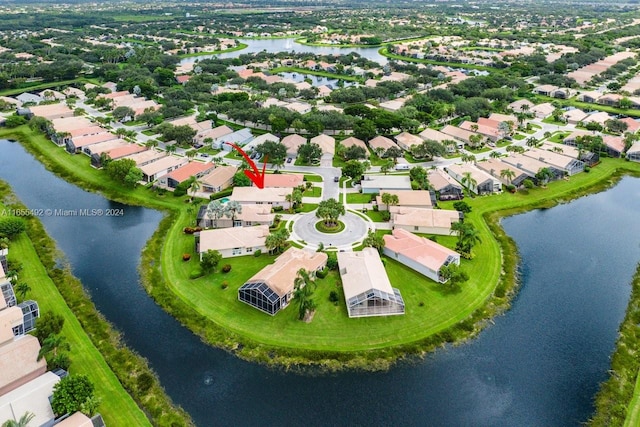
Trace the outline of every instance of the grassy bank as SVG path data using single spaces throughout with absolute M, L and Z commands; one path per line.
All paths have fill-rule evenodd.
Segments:
M 143 426 L 150 425 L 174 426 L 190 424 L 189 416 L 183 411 L 174 407 L 166 396 L 157 379 L 144 360 L 123 345 L 120 336 L 97 311 L 79 281 L 73 276 L 68 268 L 58 268 L 56 260 L 60 255 L 53 241 L 47 234 L 40 221 L 30 216 L 27 234 L 22 234 L 10 245 L 10 259 L 20 261 L 23 265 L 19 281 L 29 284 L 32 289 L 27 296 L 38 301 L 42 312 L 51 311 L 65 318 L 63 333 L 70 345 L 71 373 L 86 374 L 95 385 L 97 394 L 102 400 L 99 410 L 108 425 L 118 426 L 131 425 Z M 0 208 L 7 207 L 19 209 L 24 207 L 11 192 L 8 185 L 0 180 Z M 143 390 L 139 388 L 137 379 L 143 374 L 152 379 L 151 385 Z M 139 409 L 137 402 L 144 410 Z
M 637 355 L 640 350 L 639 340 L 640 334 L 640 263 L 632 280 L 632 289 L 631 296 L 624 319 L 620 327 L 616 348 L 611 358 L 611 367 L 609 379 L 601 384 L 595 399 L 596 412 L 587 425 L 594 426 L 626 426 L 631 427 L 640 425 L 640 376 L 638 375 L 640 367 L 640 360 Z
M 295 320 L 295 310 L 291 308 L 271 317 L 237 301 L 237 290 L 244 280 L 273 260 L 267 255 L 224 260 L 233 267 L 228 275 L 217 272 L 207 277 L 193 280 L 188 277 L 196 266 L 193 236 L 181 233 L 184 226 L 193 225 L 193 213 L 181 199 L 168 198 L 160 199 L 147 189 L 126 190 L 109 181 L 102 172 L 90 168 L 86 156 L 71 156 L 39 135 L 25 137 L 22 127 L 24 143 L 49 167 L 67 179 L 121 201 L 165 209 L 168 213 L 143 252 L 142 275 L 146 289 L 162 307 L 209 343 L 234 352 L 241 357 L 270 364 L 289 366 L 300 365 L 315 365 L 331 370 L 350 368 L 383 369 L 407 354 L 421 354 L 445 343 L 463 340 L 477 333 L 489 319 L 507 309 L 517 285 L 516 271 L 517 253 L 515 245 L 498 224 L 502 216 L 541 207 L 545 207 L 608 187 L 625 173 L 640 174 L 640 165 L 616 159 L 606 159 L 589 173 L 584 173 L 527 192 L 474 198 L 467 200 L 474 210 L 467 218 L 480 232 L 483 241 L 474 248 L 474 259 L 462 261 L 471 278 L 458 292 L 452 292 L 391 260 L 387 260 L 387 267 L 392 284 L 400 289 L 407 304 L 407 315 L 387 318 L 348 319 L 343 300 L 336 307 L 328 301 L 328 293 L 335 288 L 336 274 L 332 273 L 320 281 L 316 297 L 318 308 L 314 321 L 308 324 Z M 184 253 L 192 253 L 192 261 L 181 261 Z M 452 239 L 443 239 L 443 244 L 452 246 Z M 451 208 L 452 202 L 442 203 L 442 208 Z
M 411 62 L 427 64 L 447 66 L 448 67 L 454 67 L 490 71 L 495 71 L 495 68 L 491 67 L 472 64 L 460 63 L 422 59 L 399 55 L 388 52 L 387 47 L 383 47 L 379 49 L 379 53 L 387 58 Z

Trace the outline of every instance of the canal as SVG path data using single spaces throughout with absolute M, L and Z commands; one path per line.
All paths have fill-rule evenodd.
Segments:
M 147 359 L 172 399 L 186 409 L 199 426 L 226 425 L 289 425 L 572 426 L 587 420 L 593 410 L 592 401 L 599 383 L 606 378 L 611 353 L 630 293 L 630 281 L 640 256 L 640 221 L 640 179 L 624 178 L 615 188 L 546 210 L 538 210 L 504 219 L 503 226 L 516 241 L 522 256 L 522 286 L 511 310 L 469 343 L 431 353 L 424 361 L 403 364 L 383 373 L 344 373 L 311 377 L 270 370 L 208 346 L 164 312 L 149 298 L 139 283 L 137 268 L 142 247 L 157 227 L 162 215 L 156 211 L 113 203 L 99 195 L 83 191 L 48 172 L 18 144 L 0 140 L 0 179 L 7 180 L 28 208 L 55 209 L 125 209 L 122 217 L 67 217 L 47 216 L 40 218 L 90 293 L 98 309 L 121 331 L 127 344 Z

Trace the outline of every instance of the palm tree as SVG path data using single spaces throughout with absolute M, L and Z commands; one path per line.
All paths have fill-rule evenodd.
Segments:
M 230 217 L 234 225 L 232 226 L 235 226 L 235 222 L 236 216 L 237 215 L 242 213 L 242 206 L 238 201 L 232 200 L 226 203 L 226 209 L 225 216 Z
M 45 355 L 49 353 L 53 353 L 54 358 L 58 355 L 58 351 L 66 350 L 69 351 L 70 347 L 63 335 L 55 334 L 51 334 L 42 342 L 42 346 L 38 354 L 37 360 L 41 360 Z
M 285 201 L 289 203 L 289 212 L 292 213 L 293 211 L 293 198 L 292 193 L 290 193 L 285 195 Z
M 543 168 L 541 168 L 536 174 L 535 176 L 541 184 L 546 184 L 553 176 L 553 172 L 547 167 Z
M 18 294 L 19 296 L 20 294 L 21 299 L 24 300 L 27 293 L 31 291 L 31 287 L 26 283 L 21 283 L 17 285 L 15 289 Z
M 454 222 L 451 227 L 451 233 L 454 234 L 455 233 L 458 239 L 456 245 L 456 250 L 461 252 L 470 256 L 472 247 L 477 243 L 480 243 L 481 241 L 478 230 L 471 223 L 465 222 Z
M 381 196 L 381 201 L 387 206 L 387 210 L 388 210 L 390 205 L 396 205 L 399 203 L 399 199 L 397 195 L 388 193 L 383 193 Z
M 472 176 L 471 172 L 464 172 L 462 177 L 461 182 L 467 191 L 468 196 L 471 192 L 471 188 L 477 186 L 477 182 Z
M 516 175 L 514 171 L 510 169 L 502 169 L 500 172 L 500 177 L 505 179 L 507 180 L 507 184 L 510 185 L 511 183 L 511 181 L 515 176 Z
M 493 159 L 497 158 L 501 157 L 501 156 L 500 152 L 496 151 L 492 151 L 489 156 L 491 158 L 495 158 Z
M 9 420 L 5 421 L 2 425 L 2 427 L 27 427 L 30 421 L 32 421 L 34 417 L 35 419 L 35 414 L 34 414 L 30 412 L 27 412 L 22 415 L 18 421 L 13 420 Z
M 186 157 L 190 160 L 192 160 L 197 154 L 196 150 L 190 150 L 186 152 Z
M 271 253 L 280 253 L 285 246 L 288 238 L 289 238 L 289 233 L 287 229 L 283 228 L 279 230 L 271 233 L 266 237 L 265 242 L 265 246 L 269 251 Z
M 191 198 L 192 203 L 195 199 L 195 196 L 197 192 L 201 189 L 202 185 L 198 178 L 196 176 L 190 187 L 191 193 L 192 193 Z
M 172 154 L 170 153 L 175 153 L 177 149 L 177 146 L 174 144 L 170 144 L 172 145 L 167 145 L 165 146 L 166 152 Z
M 214 200 L 207 205 L 206 211 L 206 215 L 213 224 L 213 228 L 217 228 L 217 220 L 221 218 L 225 215 L 226 210 L 226 206 L 219 201 L 218 200 Z
M 307 312 L 311 312 L 316 308 L 316 304 L 311 297 L 316 286 L 316 282 L 311 278 L 309 274 L 305 269 L 302 268 L 297 271 L 297 276 L 294 282 L 294 297 L 297 301 L 299 312 L 299 320 L 303 320 Z

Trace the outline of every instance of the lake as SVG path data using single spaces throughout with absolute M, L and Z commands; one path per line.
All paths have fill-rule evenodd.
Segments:
M 48 172 L 18 144 L 0 140 L 0 178 L 6 180 L 29 208 L 56 209 L 125 209 L 123 217 L 41 217 L 49 234 L 55 239 L 100 310 L 121 331 L 127 344 L 149 360 L 170 397 L 189 412 L 198 425 L 282 425 L 525 426 L 578 426 L 593 413 L 592 400 L 600 382 L 605 380 L 617 333 L 630 293 L 630 281 L 640 256 L 640 221 L 640 179 L 624 178 L 615 188 L 546 210 L 538 210 L 504 219 L 503 226 L 516 241 L 522 256 L 522 285 L 510 311 L 495 320 L 495 324 L 466 344 L 437 351 L 422 361 L 401 364 L 387 372 L 373 373 L 348 372 L 330 375 L 304 376 L 272 370 L 239 359 L 223 351 L 208 346 L 164 312 L 147 295 L 139 283 L 137 269 L 140 251 L 163 217 L 157 211 L 113 203 L 96 194 L 83 191 Z M 46 311 L 46 301 L 39 302 Z

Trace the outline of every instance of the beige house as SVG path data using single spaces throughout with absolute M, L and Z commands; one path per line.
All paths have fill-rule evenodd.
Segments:
M 200 178 L 201 186 L 201 191 L 208 193 L 217 193 L 232 186 L 233 178 L 237 171 L 236 166 L 218 166 L 212 171 Z
M 236 213 L 235 218 L 226 217 L 220 218 L 215 221 L 216 228 L 243 227 L 247 227 L 259 225 L 265 225 L 270 226 L 274 224 L 275 214 L 271 213 L 271 205 L 266 204 L 257 205 L 246 204 L 242 206 L 241 212 Z M 210 228 L 214 226 L 214 221 L 208 217 L 206 213 L 207 205 L 202 205 L 199 210 L 198 217 L 198 226 L 205 228 Z
M 417 236 L 403 229 L 394 229 L 390 235 L 383 236 L 385 244 L 384 250 L 384 254 L 393 259 L 426 276 L 439 283 L 444 283 L 446 280 L 441 274 L 442 267 L 452 264 L 460 265 L 460 255 L 456 252 L 428 239 Z
M 284 208 L 289 206 L 289 202 L 286 201 L 286 196 L 292 193 L 293 189 L 291 188 L 265 188 L 261 189 L 257 187 L 235 187 L 232 194 L 229 198 L 243 204 L 269 204 L 273 206 L 281 206 Z
M 339 252 L 337 256 L 342 285 L 349 318 L 362 317 L 397 315 L 405 314 L 405 305 L 399 290 L 392 287 L 377 249 L 368 247 L 358 252 Z
M 399 206 L 390 206 L 389 209 L 391 216 L 391 220 L 394 229 L 400 228 L 410 232 L 428 234 L 447 235 L 451 235 L 451 227 L 453 223 L 461 221 L 462 217 L 462 213 L 456 211 L 440 209 L 433 209 L 415 208 Z
M 325 134 L 321 134 L 317 136 L 312 138 L 311 138 L 310 142 L 319 145 L 325 158 L 326 154 L 330 159 L 335 153 L 335 138 Z
M 73 110 L 70 109 L 67 105 L 58 103 L 59 104 L 53 104 L 41 105 L 29 107 L 29 110 L 36 116 L 45 118 L 51 120 L 57 118 L 68 118 L 74 116 Z
M 311 252 L 301 249 L 291 247 L 276 259 L 274 263 L 265 267 L 245 282 L 238 291 L 238 300 L 272 316 L 289 304 L 293 298 L 295 280 L 300 269 L 304 270 L 313 278 L 316 272 L 322 270 L 325 266 L 328 258 L 327 254 L 320 252 Z
M 349 137 L 345 139 L 339 143 L 346 148 L 348 148 L 352 146 L 357 146 L 363 148 L 368 154 L 368 151 L 365 142 L 357 138 L 353 137 Z
M 133 154 L 125 157 L 125 158 L 133 160 L 138 168 L 147 164 L 152 163 L 161 159 L 167 157 L 167 153 L 163 151 L 155 151 L 154 149 L 150 149 L 142 152 Z
M 196 250 L 202 260 L 202 254 L 210 250 L 216 250 L 220 252 L 223 258 L 233 257 L 251 254 L 257 250 L 266 251 L 265 240 L 269 233 L 269 225 L 258 225 L 260 226 L 220 228 L 204 230 L 198 233 L 196 237 Z
M 533 158 L 552 166 L 557 169 L 564 171 L 567 175 L 571 176 L 584 170 L 584 162 L 556 152 L 533 148 L 523 153 L 525 156 Z
M 383 152 L 390 148 L 395 147 L 399 147 L 394 141 L 389 138 L 380 135 L 368 141 L 369 145 L 374 152 L 378 153 L 379 151 Z
M 143 174 L 143 182 L 150 183 L 163 176 L 175 170 L 188 163 L 188 158 L 181 158 L 173 156 L 166 156 L 154 162 L 152 162 L 140 167 Z
M 405 150 L 409 150 L 413 145 L 418 145 L 422 144 L 423 140 L 419 136 L 411 134 L 407 132 L 403 132 L 395 136 L 395 139 L 399 147 Z
M 298 152 L 299 147 L 306 143 L 307 139 L 297 134 L 292 134 L 282 138 L 281 142 L 286 148 L 286 153 L 288 157 L 296 157 Z
M 453 164 L 444 169 L 450 175 L 465 187 L 465 183 L 470 191 L 476 194 L 484 194 L 497 193 L 501 192 L 501 183 L 498 179 L 470 164 Z M 469 173 L 472 181 L 466 183 L 466 177 Z
M 427 190 L 386 190 L 383 192 L 398 196 L 399 202 L 397 206 L 424 208 L 432 208 L 435 203 L 435 195 L 431 192 Z M 382 200 L 380 195 L 376 197 L 376 202 L 380 210 L 387 210 L 386 206 L 382 201 Z
M 264 185 L 265 188 L 290 188 L 292 189 L 304 185 L 304 175 L 300 174 L 265 174 Z

